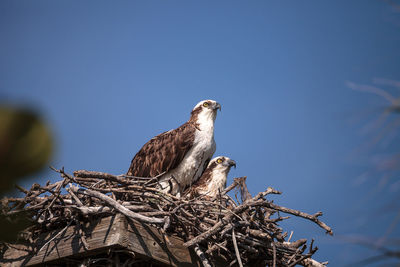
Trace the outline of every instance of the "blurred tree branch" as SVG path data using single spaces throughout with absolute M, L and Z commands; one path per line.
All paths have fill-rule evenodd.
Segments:
M 385 99 L 388 103 L 381 113 L 378 118 L 372 121 L 367 128 L 369 132 L 376 134 L 362 150 L 366 152 L 373 149 L 378 145 L 389 140 L 389 144 L 394 138 L 399 137 L 400 117 L 400 98 L 377 86 L 366 85 L 362 85 L 347 81 L 346 85 L 353 90 L 370 93 Z M 384 235 L 379 238 L 372 241 L 367 241 L 364 239 L 350 239 L 349 241 L 375 250 L 380 253 L 375 256 L 365 259 L 357 263 L 358 266 L 362 266 L 391 258 L 400 259 L 400 248 L 392 249 L 384 245 L 395 229 L 399 226 L 400 220 L 400 207 L 393 202 L 389 210 L 395 210 L 396 214 L 392 221 L 388 226 Z M 400 182 L 399 176 L 400 164 L 400 153 L 391 154 L 390 156 L 377 155 L 376 148 L 370 155 L 374 175 L 382 175 L 379 183 L 380 187 L 385 186 L 390 178 L 394 180 L 392 186 Z M 377 85 L 384 85 L 394 87 L 400 90 L 400 82 L 386 79 L 376 78 L 373 82 Z M 390 149 L 384 146 L 384 151 L 391 153 Z

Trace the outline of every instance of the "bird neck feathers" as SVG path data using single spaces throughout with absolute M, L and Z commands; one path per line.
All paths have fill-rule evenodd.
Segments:
M 197 129 L 201 131 L 209 131 L 213 132 L 214 130 L 214 124 L 216 117 L 217 113 L 212 110 L 209 109 L 205 110 L 200 106 L 196 108 L 191 112 L 191 116 L 188 122 L 194 124 L 196 128 Z

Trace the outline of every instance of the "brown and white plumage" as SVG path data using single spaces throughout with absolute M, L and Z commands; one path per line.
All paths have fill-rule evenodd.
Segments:
M 221 108 L 220 104 L 212 100 L 205 100 L 198 103 L 191 112 L 191 116 L 189 120 L 178 128 L 160 134 L 153 138 L 145 144 L 133 158 L 129 169 L 127 175 L 142 177 L 153 177 L 160 176 L 159 179 L 161 189 L 172 194 L 177 194 L 190 185 L 199 178 L 215 151 L 216 147 L 214 139 L 214 124 L 217 114 L 217 110 Z
M 191 198 L 199 196 L 215 197 L 221 192 L 223 191 L 226 186 L 227 178 L 229 172 L 232 166 L 236 167 L 236 162 L 227 157 L 219 156 L 211 160 L 206 169 L 202 175 L 185 193 L 187 197 Z

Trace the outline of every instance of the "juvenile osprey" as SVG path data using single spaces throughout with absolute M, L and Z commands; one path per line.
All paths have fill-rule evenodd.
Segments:
M 159 176 L 159 183 L 163 191 L 168 192 L 175 195 L 181 192 L 198 179 L 203 172 L 215 151 L 216 147 L 214 139 L 214 124 L 217 114 L 217 110 L 222 108 L 218 102 L 211 100 L 205 100 L 198 103 L 192 110 L 190 119 L 178 128 L 160 134 L 153 138 L 144 145 L 135 156 L 132 161 L 129 169 L 127 175 L 142 177 L 155 177 Z
M 189 198 L 198 197 L 196 196 L 205 195 L 209 197 L 214 197 L 224 190 L 226 186 L 227 176 L 232 166 L 236 167 L 236 162 L 227 157 L 221 156 L 212 159 L 208 165 L 208 166 L 202 175 L 185 193 Z

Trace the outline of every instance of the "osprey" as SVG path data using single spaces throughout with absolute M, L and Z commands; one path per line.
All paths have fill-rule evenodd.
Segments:
M 221 156 L 212 159 L 208 165 L 206 169 L 202 175 L 185 193 L 189 198 L 205 195 L 209 197 L 216 197 L 219 193 L 223 191 L 226 186 L 227 176 L 232 166 L 236 167 L 236 162 L 227 157 Z
M 169 193 L 176 195 L 189 186 L 198 179 L 203 172 L 215 151 L 216 147 L 214 139 L 214 124 L 217 114 L 217 109 L 221 110 L 221 106 L 218 102 L 211 100 L 203 100 L 196 105 L 192 110 L 190 119 L 178 128 L 160 134 L 148 141 L 137 153 L 132 160 L 127 175 L 141 177 L 157 177 L 162 190 Z

